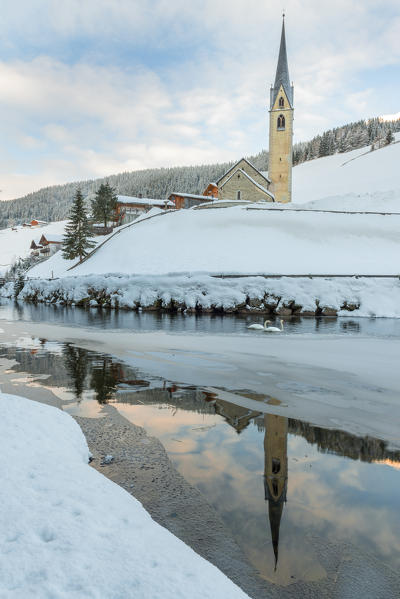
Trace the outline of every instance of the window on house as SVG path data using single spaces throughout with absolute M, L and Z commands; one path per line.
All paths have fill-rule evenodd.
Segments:
M 285 117 L 282 115 L 281 114 L 278 118 L 277 122 L 277 126 L 278 130 L 281 129 L 279 130 L 285 129 Z
M 241 193 L 238 189 L 237 194 L 237 200 L 240 200 L 241 198 Z
M 279 99 L 279 107 L 284 107 L 284 99 L 285 98 L 281 97 Z

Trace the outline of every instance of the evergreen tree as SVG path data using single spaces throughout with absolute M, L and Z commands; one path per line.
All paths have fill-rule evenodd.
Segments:
M 114 187 L 113 189 L 108 182 L 104 184 L 102 183 L 99 188 L 92 203 L 92 214 L 94 222 L 100 222 L 104 223 L 104 227 L 107 227 L 107 222 L 114 220 L 115 212 L 117 204 L 117 197 Z
M 75 347 L 68 343 L 63 347 L 63 352 L 65 359 L 65 366 L 72 378 L 76 398 L 80 401 L 84 390 L 85 390 L 85 382 L 87 373 L 88 351 L 82 348 Z
M 118 365 L 113 363 L 111 359 L 105 356 L 102 360 L 97 361 L 97 363 L 93 365 L 91 375 L 90 386 L 95 392 L 97 401 L 102 404 L 107 403 L 115 392 L 118 381 Z
M 14 284 L 14 298 L 16 299 L 21 291 L 23 290 L 25 282 L 25 277 L 24 272 L 22 269 L 18 271 L 17 277 Z
M 96 244 L 90 239 L 91 235 L 89 224 L 83 197 L 79 187 L 76 192 L 70 215 L 70 220 L 65 229 L 65 236 L 63 242 L 63 248 L 62 253 L 64 258 L 68 260 L 72 260 L 79 257 L 80 262 Z
M 394 137 L 392 131 L 389 129 L 386 136 L 386 144 L 388 145 L 394 142 Z

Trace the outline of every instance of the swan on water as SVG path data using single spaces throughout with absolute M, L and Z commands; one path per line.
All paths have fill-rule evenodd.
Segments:
M 270 327 L 266 326 L 272 321 L 266 320 L 263 325 L 259 324 L 251 324 L 246 328 L 251 329 L 262 330 L 266 332 L 279 332 L 283 331 L 283 320 L 280 320 L 280 328 L 276 327 Z

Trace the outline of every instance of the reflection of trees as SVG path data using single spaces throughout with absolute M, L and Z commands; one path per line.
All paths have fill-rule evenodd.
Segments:
M 121 377 L 121 365 L 118 363 L 114 363 L 110 357 L 105 356 L 100 359 L 97 359 L 92 362 L 91 369 L 90 387 L 96 392 L 96 398 L 99 403 L 107 403 L 115 392 L 118 383 Z
M 387 443 L 383 440 L 371 437 L 360 437 L 344 431 L 327 429 L 321 428 L 308 423 L 293 419 L 288 419 L 288 433 L 294 435 L 301 436 L 309 443 L 317 446 L 318 450 L 323 453 L 331 453 L 357 460 L 368 462 L 387 459 L 400 462 L 400 450 L 391 450 L 387 448 Z M 253 420 L 260 432 L 265 430 L 264 418 L 260 417 Z
M 72 379 L 75 395 L 79 401 L 85 388 L 85 381 L 87 372 L 88 358 L 88 351 L 82 348 L 73 346 L 70 344 L 66 344 L 63 348 L 63 353 L 65 361 L 65 366 Z

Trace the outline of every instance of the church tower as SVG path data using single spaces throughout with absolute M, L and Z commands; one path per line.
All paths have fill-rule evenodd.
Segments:
M 265 431 L 264 444 L 265 461 L 264 480 L 265 500 L 268 501 L 268 512 L 271 531 L 271 537 L 275 560 L 275 571 L 278 563 L 279 537 L 280 525 L 287 491 L 288 471 L 287 446 L 288 419 L 285 417 L 265 413 L 264 418 Z
M 284 203 L 292 201 L 292 156 L 293 134 L 294 90 L 290 83 L 287 59 L 284 14 L 282 28 L 279 55 L 274 86 L 270 89 L 270 112 L 269 149 L 269 164 L 268 175 L 272 183 L 270 190 L 274 193 L 275 201 Z

